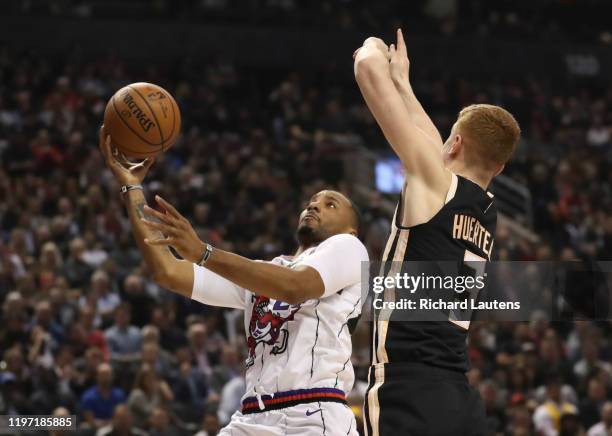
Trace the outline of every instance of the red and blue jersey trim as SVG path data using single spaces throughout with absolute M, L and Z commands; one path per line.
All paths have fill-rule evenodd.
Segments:
M 248 397 L 242 401 L 242 413 L 247 414 L 258 413 L 266 411 L 283 409 L 301 404 L 316 402 L 334 402 L 346 404 L 346 394 L 341 390 L 333 388 L 315 388 L 311 389 L 303 389 L 278 392 L 272 395 L 261 395 L 261 401 L 265 407 L 262 410 L 257 396 Z

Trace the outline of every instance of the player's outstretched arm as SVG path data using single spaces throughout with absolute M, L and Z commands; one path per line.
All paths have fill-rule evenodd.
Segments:
M 177 259 L 166 247 L 150 246 L 144 242 L 145 238 L 158 238 L 157 232 L 147 227 L 142 221 L 145 216 L 144 208 L 147 204 L 142 189 L 134 189 L 125 193 L 124 199 L 134 237 L 148 267 L 157 283 L 177 293 L 187 297 L 191 297 L 193 281 L 193 268 L 191 263 Z M 100 130 L 99 146 L 107 165 L 114 175 L 120 185 L 140 185 L 153 162 L 153 158 L 149 158 L 142 163 L 126 167 L 116 159 L 111 150 L 111 138 L 105 134 L 103 126 Z M 170 269 L 181 279 L 173 282 L 171 286 L 167 286 L 166 278 Z
M 405 106 L 417 127 L 418 127 L 431 138 L 433 142 L 440 148 L 443 146 L 443 140 L 438 130 L 431 119 L 426 112 L 417 98 L 410 83 L 409 72 L 410 63 L 403 35 L 402 30 L 398 28 L 397 33 L 397 41 L 396 45 L 391 45 L 389 49 L 390 57 L 390 71 L 391 77 L 403 101 Z
M 324 284 L 319 274 L 314 268 L 301 266 L 292 269 L 268 263 L 251 260 L 233 253 L 228 252 L 218 249 L 214 249 L 213 253 L 204 265 L 206 269 L 241 287 L 257 294 L 280 300 L 290 304 L 297 304 L 309 299 L 321 297 L 324 292 Z M 153 247 L 172 246 L 180 256 L 192 263 L 199 263 L 206 249 L 206 244 L 199 239 L 188 220 L 184 217 L 170 204 L 157 195 L 156 200 L 164 212 L 156 211 L 148 206 L 144 207 L 147 215 L 157 218 L 157 223 L 147 219 L 141 220 L 149 229 L 163 233 L 166 237 L 158 238 L 147 238 L 144 242 Z M 171 270 L 166 272 L 167 276 L 164 280 L 171 284 L 180 278 L 178 273 Z
M 451 182 L 451 174 L 445 169 L 440 151 L 437 144 L 415 124 L 408 110 L 391 77 L 389 61 L 383 51 L 379 49 L 380 44 L 373 38 L 368 38 L 355 55 L 355 63 L 354 67 L 356 80 L 366 103 L 382 130 L 386 138 L 404 165 L 410 178 L 422 182 L 428 191 L 432 193 L 434 198 L 441 200 L 445 198 Z

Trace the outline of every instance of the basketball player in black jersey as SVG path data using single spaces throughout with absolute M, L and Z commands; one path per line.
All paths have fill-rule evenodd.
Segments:
M 354 54 L 355 76 L 363 97 L 391 146 L 405 167 L 405 181 L 384 254 L 384 261 L 459 261 L 491 260 L 496 224 L 496 210 L 493 197 L 486 189 L 493 178 L 500 173 L 512 155 L 520 136 L 519 126 L 512 115 L 500 107 L 489 105 L 471 105 L 461 111 L 445 143 L 413 93 L 408 77 L 409 63 L 403 36 L 398 29 L 397 44 L 389 47 L 379 38 L 369 38 Z M 469 385 L 465 376 L 468 366 L 466 343 L 469 321 L 446 320 L 421 322 L 394 322 L 394 311 L 384 319 L 375 316 L 373 331 L 373 358 L 365 404 L 364 419 L 367 436 L 409 435 L 413 436 L 486 435 L 484 410 L 478 394 Z

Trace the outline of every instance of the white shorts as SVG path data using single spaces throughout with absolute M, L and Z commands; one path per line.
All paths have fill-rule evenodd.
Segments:
M 219 436 L 324 436 L 358 436 L 354 414 L 346 404 L 333 402 L 312 402 L 283 409 L 245 415 L 238 411 L 233 414 L 230 423 L 220 431 Z

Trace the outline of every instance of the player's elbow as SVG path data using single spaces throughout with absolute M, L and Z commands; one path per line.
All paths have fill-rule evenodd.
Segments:
M 173 283 L 173 279 L 171 269 L 163 267 L 159 268 L 155 268 L 153 271 L 153 279 L 156 284 L 162 287 L 170 290 Z
M 356 79 L 358 83 L 365 83 L 373 80 L 380 76 L 381 72 L 388 68 L 388 63 L 375 53 L 364 53 L 363 55 L 356 58 L 354 66 L 354 71 Z
M 319 298 L 323 293 L 323 289 L 319 289 L 321 284 L 314 281 L 311 274 L 307 271 L 292 271 L 294 272 L 287 281 L 284 290 L 284 302 L 293 305 L 301 304 L 310 299 Z

